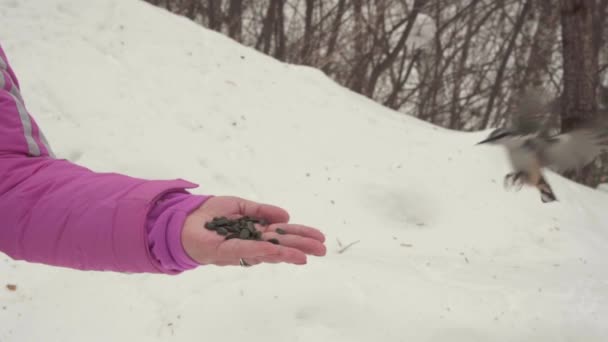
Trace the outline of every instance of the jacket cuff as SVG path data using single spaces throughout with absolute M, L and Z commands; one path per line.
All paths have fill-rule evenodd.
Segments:
M 187 254 L 183 246 L 181 238 L 184 223 L 189 214 L 201 206 L 210 196 L 192 195 L 185 191 L 180 190 L 165 193 L 153 206 L 148 215 L 146 226 L 148 245 L 150 253 L 156 264 L 160 266 L 165 273 L 174 274 L 193 269 L 200 265 Z
M 158 200 L 168 193 L 196 187 L 198 185 L 179 179 L 173 180 L 145 181 L 133 189 L 119 201 L 115 215 L 115 229 L 112 236 L 114 253 L 119 260 L 129 260 L 129 267 L 120 267 L 122 272 L 138 273 L 142 272 L 176 274 L 180 271 L 165 269 L 161 263 L 153 256 L 149 248 L 146 227 L 147 218 L 150 211 Z

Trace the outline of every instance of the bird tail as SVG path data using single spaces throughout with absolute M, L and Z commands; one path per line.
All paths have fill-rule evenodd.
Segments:
M 541 199 L 543 203 L 554 202 L 552 201 L 557 201 L 557 199 L 551 187 L 547 182 L 543 176 L 541 176 L 536 186 L 539 190 L 541 195 Z

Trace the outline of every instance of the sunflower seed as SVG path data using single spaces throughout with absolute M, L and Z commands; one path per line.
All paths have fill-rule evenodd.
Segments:
M 238 233 L 235 233 L 231 234 L 225 237 L 225 240 L 233 239 L 234 238 L 238 238 L 239 236 L 239 234 Z
M 238 236 L 242 239 L 249 239 L 251 235 L 251 232 L 249 230 L 245 229 L 244 229 L 240 231 L 240 236 Z
M 219 227 L 224 226 L 230 225 L 231 221 L 225 217 L 222 217 L 215 219 L 215 225 Z

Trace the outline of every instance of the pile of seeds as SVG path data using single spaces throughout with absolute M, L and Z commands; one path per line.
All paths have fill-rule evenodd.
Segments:
M 225 217 L 216 217 L 211 221 L 205 224 L 206 229 L 214 231 L 220 235 L 225 236 L 225 240 L 236 238 L 246 240 L 253 240 L 262 241 L 262 232 L 256 229 L 255 224 L 259 224 L 263 226 L 268 226 L 268 222 L 262 219 L 258 219 L 247 216 L 244 216 L 237 219 L 229 219 Z M 278 240 L 273 238 L 266 241 L 276 244 L 280 244 Z M 285 234 L 284 230 L 277 228 L 276 232 L 280 234 Z

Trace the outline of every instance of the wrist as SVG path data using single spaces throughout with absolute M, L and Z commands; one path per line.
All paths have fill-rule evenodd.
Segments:
M 189 214 L 203 204 L 210 196 L 193 195 L 183 191 L 174 191 L 166 194 L 155 203 L 148 217 L 148 241 L 151 255 L 156 258 L 163 268 L 171 271 L 175 271 L 179 272 L 196 268 L 200 265 L 193 259 L 186 252 L 182 243 L 182 233 L 185 221 Z

